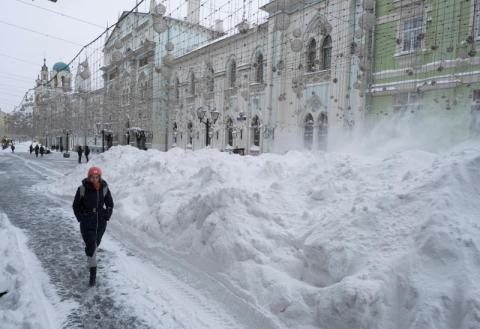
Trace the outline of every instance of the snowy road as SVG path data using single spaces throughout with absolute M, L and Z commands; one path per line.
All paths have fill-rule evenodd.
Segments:
M 71 210 L 71 195 L 61 199 L 56 199 L 42 192 L 36 185 L 62 176 L 77 165 L 74 160 L 64 159 L 57 154 L 41 159 L 33 159 L 26 153 L 12 154 L 4 152 L 0 154 L 0 209 L 6 213 L 13 225 L 23 230 L 28 238 L 28 246 L 37 257 L 63 303 L 73 305 L 68 314 L 62 314 L 64 328 L 188 328 L 203 329 L 280 328 L 257 309 L 232 293 L 216 280 L 169 255 L 158 248 L 148 249 L 127 232 L 122 231 L 119 226 L 111 225 L 99 251 L 99 269 L 98 286 L 92 290 L 87 287 L 87 272 L 79 230 Z

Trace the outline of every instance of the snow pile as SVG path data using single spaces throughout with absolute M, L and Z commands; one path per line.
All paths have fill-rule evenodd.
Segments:
M 56 311 L 50 301 L 59 299 L 53 292 L 53 288 L 49 286 L 46 274 L 42 272 L 41 267 L 34 255 L 27 248 L 25 235 L 18 229 L 11 225 L 6 215 L 0 212 L 0 292 L 8 291 L 4 296 L 0 297 L 0 318 L 1 328 L 9 329 L 18 328 L 32 328 L 47 329 L 60 328 L 60 320 L 57 318 Z
M 145 242 L 159 244 L 229 283 L 237 291 L 290 328 L 349 329 L 353 328 L 384 329 L 413 328 L 460 329 L 480 328 L 480 143 L 471 141 L 439 154 L 416 150 L 406 150 L 376 157 L 336 153 L 289 152 L 285 155 L 266 154 L 256 157 L 241 157 L 210 150 L 191 152 L 177 149 L 164 153 L 152 150 L 142 151 L 129 147 L 116 147 L 91 162 L 103 169 L 116 203 L 111 227 L 133 232 Z M 88 169 L 83 165 L 51 186 L 51 192 L 71 196 Z

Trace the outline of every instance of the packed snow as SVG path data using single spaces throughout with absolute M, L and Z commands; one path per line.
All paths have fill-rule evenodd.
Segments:
M 436 152 L 409 147 L 383 149 L 367 155 L 363 152 L 310 152 L 292 151 L 283 155 L 269 154 L 242 157 L 208 149 L 194 152 L 175 149 L 165 153 L 153 150 L 143 151 L 130 147 L 115 147 L 94 159 L 89 165 L 100 165 L 110 186 L 116 205 L 109 229 L 132 232 L 145 245 L 158 246 L 198 267 L 224 283 L 238 295 L 259 307 L 272 318 L 291 328 L 349 329 L 353 328 L 406 329 L 410 328 L 467 329 L 480 328 L 480 142 L 472 140 Z M 88 167 L 83 165 L 50 186 L 50 192 L 63 196 L 73 196 Z
M 39 262 L 34 255 L 27 247 L 27 239 L 23 232 L 11 225 L 6 215 L 0 212 L 0 292 L 8 292 L 0 298 L 0 318 L 1 328 L 9 329 L 18 328 L 52 329 L 61 328 L 60 324 L 65 305 L 61 306 L 57 304 L 59 299 L 49 282 L 47 275 L 43 271 Z

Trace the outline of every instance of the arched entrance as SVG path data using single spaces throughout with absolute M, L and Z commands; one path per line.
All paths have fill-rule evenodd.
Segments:
M 257 115 L 252 118 L 251 126 L 252 134 L 253 146 L 260 147 L 260 121 L 258 116 Z
M 319 116 L 318 135 L 318 148 L 321 150 L 327 150 L 328 142 L 328 115 L 326 112 L 322 112 Z
M 313 145 L 313 141 L 314 121 L 313 117 L 310 113 L 305 117 L 304 124 L 304 148 L 311 150 Z
M 232 147 L 233 147 L 234 143 L 233 128 L 233 120 L 230 118 L 228 118 L 226 124 L 226 138 L 227 146 Z

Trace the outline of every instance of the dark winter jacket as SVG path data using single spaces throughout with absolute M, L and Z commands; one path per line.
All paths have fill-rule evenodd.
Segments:
M 73 204 L 74 213 L 78 221 L 87 226 L 93 226 L 101 224 L 109 220 L 112 214 L 114 203 L 106 181 L 102 180 L 102 186 L 98 192 L 92 186 L 86 177 L 82 182 L 82 184 L 85 188 L 85 193 L 83 197 L 81 195 L 81 191 L 80 186 L 77 190 Z M 104 198 L 103 194 L 103 187 L 107 187 L 108 190 Z
M 83 150 L 81 146 L 79 146 L 77 150 L 78 155 L 81 156 L 83 154 Z
M 87 157 L 90 153 L 90 150 L 88 146 L 86 146 L 85 149 L 85 154 Z
M 42 147 L 44 146 L 40 147 L 40 154 L 42 154 L 43 155 L 45 151 L 44 147 Z
M 38 153 L 39 151 L 39 147 L 37 144 L 36 147 L 33 149 L 35 149 L 35 153 Z

